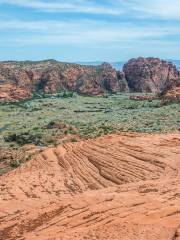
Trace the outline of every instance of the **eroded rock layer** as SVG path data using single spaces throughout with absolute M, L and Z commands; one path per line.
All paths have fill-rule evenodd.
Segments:
M 108 92 L 112 93 L 133 91 L 138 92 L 148 92 L 157 93 L 168 90 L 174 87 L 180 86 L 180 74 L 172 63 L 155 58 L 139 58 L 135 59 L 131 59 L 123 68 L 123 71 L 116 71 L 109 63 L 104 63 L 98 66 L 88 66 L 76 64 L 64 63 L 53 60 L 49 60 L 37 62 L 32 62 L 28 61 L 22 62 L 0 62 L 0 101 L 7 101 L 18 100 L 30 97 L 33 92 L 39 91 L 49 93 L 54 93 L 61 90 L 68 90 L 77 92 L 84 95 L 100 95 Z
M 99 66 L 87 66 L 75 64 L 63 63 L 58 62 L 53 60 L 48 61 L 36 62 L 4 62 L 0 63 L 0 99 L 4 100 L 6 95 L 8 101 L 12 98 L 12 94 L 9 93 L 14 91 L 14 100 L 22 98 L 28 98 L 30 93 L 38 91 L 42 91 L 48 93 L 54 93 L 61 90 L 66 90 L 75 91 L 81 94 L 90 95 L 95 95 L 102 94 L 106 92 L 128 91 L 128 86 L 125 79 L 123 74 L 117 73 L 115 69 L 113 69 L 111 65 L 107 63 L 105 63 Z M 23 91 L 27 91 L 27 96 L 25 97 Z M 6 85 L 6 88 L 3 86 Z
M 163 102 L 166 103 L 174 103 L 172 102 L 180 103 L 180 87 L 176 87 L 168 89 L 163 93 L 162 98 Z
M 0 239 L 7 240 L 23 239 L 32 240 L 76 240 L 87 239 L 132 240 L 136 239 L 153 240 L 180 240 L 180 138 L 180 134 L 163 135 L 131 134 L 102 136 L 95 140 L 89 140 L 76 143 L 70 143 L 46 150 L 29 162 L 17 169 L 5 175 L 0 177 Z
M 178 71 L 175 66 L 171 63 L 163 60 L 161 60 L 158 58 L 140 58 L 142 57 L 135 59 L 131 59 L 128 63 L 124 65 L 123 70 L 125 74 L 126 79 L 130 88 L 134 91 L 139 92 L 148 92 L 157 93 L 161 92 L 165 90 L 165 88 L 169 88 L 168 89 L 180 82 L 180 75 Z

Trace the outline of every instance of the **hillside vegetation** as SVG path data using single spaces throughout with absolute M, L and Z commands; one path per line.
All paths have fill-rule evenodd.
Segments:
M 129 97 L 134 94 L 124 93 L 113 95 L 107 95 L 103 97 L 86 97 L 75 95 L 72 93 L 61 93 L 53 95 L 36 95 L 34 99 L 18 103 L 2 104 L 0 106 L 0 129 L 1 135 L 0 142 L 1 146 L 6 146 L 10 144 L 16 146 L 31 143 L 38 145 L 45 145 L 54 144 L 58 142 L 60 138 L 70 134 L 88 138 L 94 137 L 118 131 L 143 132 L 151 133 L 158 132 L 172 132 L 180 130 L 180 108 L 179 104 L 162 105 L 161 101 L 157 99 L 141 101 L 135 101 Z

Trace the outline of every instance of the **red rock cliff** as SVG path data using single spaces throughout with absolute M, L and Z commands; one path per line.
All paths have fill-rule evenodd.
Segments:
M 95 95 L 102 94 L 106 92 L 110 92 L 114 93 L 119 91 L 123 91 L 128 89 L 128 87 L 123 73 L 118 73 L 110 64 L 104 63 L 99 66 L 86 66 L 82 65 L 65 63 L 61 63 L 56 61 L 48 60 L 50 61 L 34 62 L 4 62 L 0 64 L 0 77 L 1 95 L 5 96 L 7 93 L 7 87 L 3 88 L 4 84 L 8 84 L 12 92 L 17 91 L 18 89 L 19 95 L 19 99 L 23 98 L 22 97 L 19 90 L 23 90 L 28 91 L 28 96 L 34 91 L 39 90 L 52 93 L 56 92 L 60 90 L 68 90 L 75 91 L 81 94 L 90 95 Z M 17 99 L 18 99 L 18 95 L 15 94 Z M 24 99 L 24 93 L 23 96 Z
M 176 68 L 173 64 L 163 60 L 161 60 L 158 58 L 143 58 L 139 57 L 141 58 L 133 59 L 129 60 L 127 64 L 124 65 L 123 70 L 125 74 L 126 79 L 130 88 L 134 91 L 139 92 L 149 92 L 156 93 L 160 92 L 164 90 L 166 86 L 169 86 L 177 82 L 180 77 L 179 73 Z

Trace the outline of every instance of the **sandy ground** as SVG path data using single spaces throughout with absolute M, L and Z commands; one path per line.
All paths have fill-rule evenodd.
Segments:
M 124 134 L 101 137 L 95 140 L 90 140 L 67 144 L 46 150 L 19 168 L 0 177 L 0 239 L 5 240 L 84 240 L 106 239 L 111 240 L 180 240 L 180 134 L 157 135 L 137 134 Z

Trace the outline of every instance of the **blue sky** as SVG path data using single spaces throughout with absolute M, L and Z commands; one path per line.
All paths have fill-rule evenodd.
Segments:
M 144 56 L 144 57 L 151 56 L 169 59 L 180 59 L 180 0 L 81 0 L 0 0 L 0 60 L 23 60 L 28 59 L 32 60 L 47 59 L 51 58 L 63 61 L 122 61 L 133 57 Z

